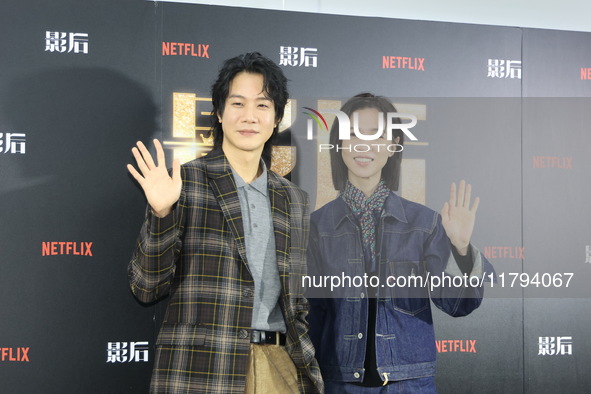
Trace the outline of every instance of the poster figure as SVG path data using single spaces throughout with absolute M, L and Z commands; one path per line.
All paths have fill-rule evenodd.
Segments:
M 451 185 L 449 202 L 445 204 L 440 214 L 420 204 L 402 198 L 393 192 L 398 189 L 404 137 L 400 129 L 394 130 L 389 141 L 385 129 L 387 114 L 398 112 L 387 99 L 364 93 L 349 99 L 340 109 L 350 118 L 350 138 L 339 140 L 339 123 L 334 122 L 330 132 L 330 145 L 340 148 L 330 150 L 332 179 L 339 197 L 312 213 L 308 254 L 309 274 L 315 282 L 307 289 L 311 305 L 310 332 L 324 380 L 327 393 L 382 393 L 387 392 L 436 393 L 434 380 L 436 352 L 431 303 L 451 316 L 467 316 L 481 304 L 483 293 L 482 281 L 478 281 L 486 271 L 491 272 L 492 267 L 470 242 L 479 200 L 471 201 L 471 186 L 461 181 L 458 187 Z M 360 139 L 358 133 L 380 137 L 371 142 L 371 149 L 356 149 L 355 144 L 367 145 L 368 140 Z M 331 286 L 325 279 L 339 277 L 341 289 Z M 394 145 L 397 149 L 384 149 Z
M 133 258 L 129 265 L 129 278 L 133 294 L 142 302 L 151 302 L 170 295 L 169 305 L 157 340 L 155 362 L 151 384 L 151 392 L 257 393 L 276 392 L 286 393 L 323 392 L 323 385 L 305 320 L 309 306 L 300 289 L 291 286 L 290 278 L 306 274 L 305 253 L 309 227 L 308 196 L 301 189 L 268 169 L 263 158 L 268 159 L 288 97 L 285 75 L 277 65 L 258 53 L 249 53 L 225 61 L 212 88 L 214 149 L 205 156 L 182 165 L 175 159 L 170 176 L 165 166 L 165 156 L 161 143 L 155 139 L 156 163 L 142 142 L 132 149 L 139 171 L 129 164 L 128 169 L 144 190 L 149 206 Z

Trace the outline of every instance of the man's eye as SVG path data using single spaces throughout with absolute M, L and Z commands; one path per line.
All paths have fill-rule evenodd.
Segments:
M 267 104 L 259 104 L 259 107 L 264 108 L 268 108 L 271 106 Z

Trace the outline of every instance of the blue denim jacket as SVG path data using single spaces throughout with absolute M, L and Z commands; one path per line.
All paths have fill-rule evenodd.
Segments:
M 441 223 L 441 218 L 438 213 L 422 205 L 403 199 L 392 192 L 387 198 L 378 223 L 376 239 L 376 258 L 379 268 L 380 284 L 377 288 L 376 351 L 378 371 L 383 380 L 401 380 L 435 375 L 436 349 L 430 299 L 439 308 L 451 316 L 466 316 L 481 304 L 484 288 L 480 286 L 468 286 L 406 287 L 391 287 L 384 284 L 388 276 L 403 277 L 420 276 L 424 279 L 445 275 L 462 275 L 451 253 L 451 244 Z M 328 381 L 363 382 L 366 346 L 368 311 L 368 288 L 362 286 L 350 289 L 334 298 L 315 298 L 314 293 L 309 298 L 311 309 L 309 316 L 310 333 L 324 379 Z M 308 248 L 309 274 L 320 276 L 334 275 L 363 276 L 365 272 L 364 255 L 360 228 L 356 219 L 346 203 L 339 197 L 313 213 L 311 217 L 310 243 Z M 474 265 L 471 275 L 482 275 L 485 265 L 488 272 L 493 268 L 472 245 Z

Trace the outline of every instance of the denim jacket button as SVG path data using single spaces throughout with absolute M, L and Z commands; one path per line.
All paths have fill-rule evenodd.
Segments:
M 355 372 L 354 375 L 355 378 L 359 378 L 360 376 L 361 375 L 357 372 Z
M 365 298 L 365 294 L 362 292 L 360 295 L 361 300 L 362 299 Z
M 362 339 L 363 338 L 363 334 L 361 333 L 359 333 L 358 336 L 359 339 Z

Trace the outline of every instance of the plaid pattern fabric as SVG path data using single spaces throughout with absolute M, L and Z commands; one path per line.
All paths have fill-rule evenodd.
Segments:
M 170 293 L 170 301 L 158 339 L 151 388 L 154 393 L 243 393 L 247 368 L 254 289 L 254 283 L 248 267 L 239 199 L 230 166 L 222 152 L 214 151 L 204 157 L 182 165 L 183 190 L 176 207 L 171 215 L 162 219 L 155 217 L 148 210 L 129 269 L 130 286 L 135 296 L 142 302 L 152 302 Z M 310 339 L 306 319 L 309 307 L 300 286 L 301 276 L 306 274 L 305 256 L 309 225 L 308 197 L 301 189 L 279 176 L 269 171 L 268 184 L 282 292 L 279 300 L 287 328 L 286 350 L 297 368 L 299 385 L 302 392 L 323 392 L 323 384 Z

